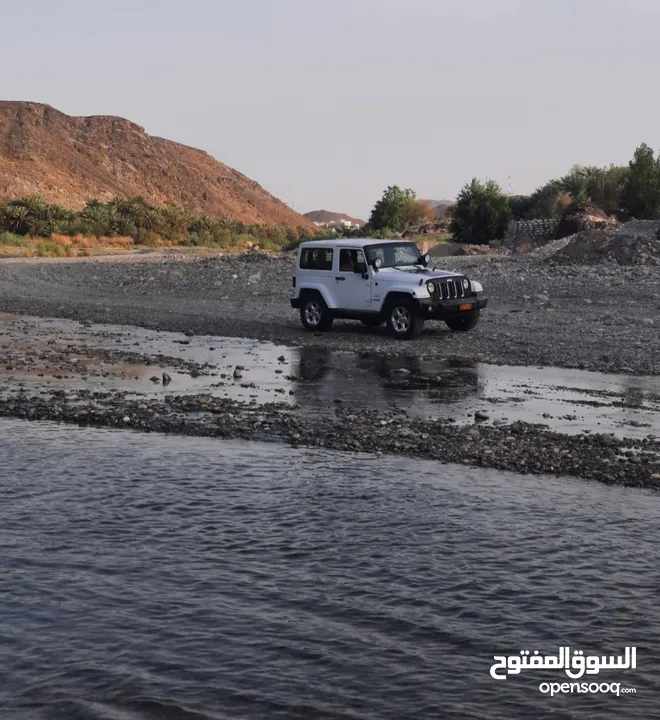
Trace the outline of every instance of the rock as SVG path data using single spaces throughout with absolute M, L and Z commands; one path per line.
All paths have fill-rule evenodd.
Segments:
M 479 412 L 476 412 L 474 417 L 477 422 L 484 422 L 489 420 L 489 416 L 481 411 L 477 411 Z
M 168 385 L 172 382 L 172 378 L 171 377 L 168 373 L 164 372 L 162 374 L 162 381 L 164 386 Z
M 158 376 L 154 376 L 150 378 L 150 381 L 156 384 L 159 383 L 160 383 L 160 378 L 156 377 Z
M 185 334 L 186 337 L 192 337 L 196 334 L 191 330 L 186 330 L 184 334 Z
M 601 208 L 591 203 L 583 203 L 569 210 L 562 218 L 557 228 L 555 235 L 555 239 L 559 240 L 576 234 L 587 229 L 607 223 L 608 220 L 607 215 Z
M 243 376 L 243 374 L 240 368 L 238 367 L 236 367 L 233 373 L 234 380 L 235 379 L 241 379 Z

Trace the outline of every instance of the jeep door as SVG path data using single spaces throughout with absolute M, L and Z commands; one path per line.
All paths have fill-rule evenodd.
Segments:
M 366 272 L 366 259 L 362 250 L 358 248 L 341 248 L 338 254 L 337 263 L 337 271 L 335 277 L 337 307 L 344 310 L 365 311 L 370 309 L 371 301 L 371 277 L 364 278 L 362 273 L 355 271 L 356 266 L 362 265 Z

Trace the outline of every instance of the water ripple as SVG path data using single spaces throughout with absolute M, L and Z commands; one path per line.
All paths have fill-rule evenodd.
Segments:
M 657 604 L 660 499 L 654 494 L 554 478 L 529 478 L 430 463 L 211 440 L 148 436 L 1 421 L 0 432 L 0 718 L 13 720 L 281 719 L 513 718 L 633 718 L 658 716 L 660 709 L 660 611 Z M 497 683 L 488 674 L 495 654 L 516 654 L 523 649 L 553 652 L 566 643 L 587 653 L 620 655 L 627 644 L 638 647 L 638 669 L 630 674 L 598 678 L 637 688 L 636 696 L 583 695 L 543 696 L 538 683 L 568 680 L 556 674 L 522 675 Z

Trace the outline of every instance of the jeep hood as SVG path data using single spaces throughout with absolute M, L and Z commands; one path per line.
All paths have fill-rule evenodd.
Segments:
M 422 268 L 415 266 L 399 266 L 395 268 L 391 267 L 385 268 L 381 268 L 379 274 L 385 274 L 389 277 L 412 282 L 418 284 L 420 279 L 424 278 L 425 280 L 453 278 L 458 277 L 464 277 L 464 275 L 456 272 L 437 270 L 431 270 L 427 268 Z

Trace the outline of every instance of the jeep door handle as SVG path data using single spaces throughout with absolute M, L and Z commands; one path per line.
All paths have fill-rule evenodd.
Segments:
M 346 278 L 344 277 L 335 277 L 336 281 L 345 281 Z

